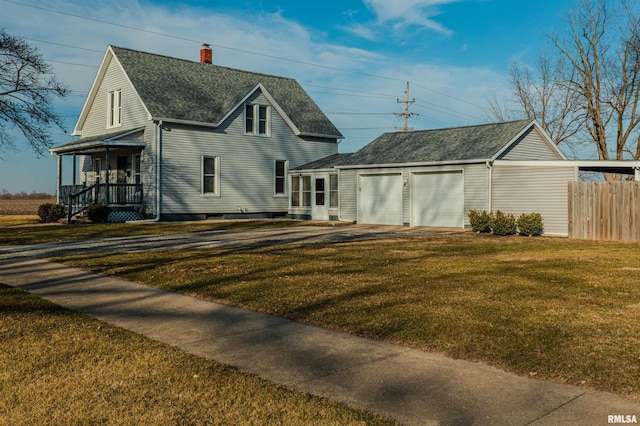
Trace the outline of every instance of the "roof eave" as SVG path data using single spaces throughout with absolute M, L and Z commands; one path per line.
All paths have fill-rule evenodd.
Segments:
M 378 164 L 339 165 L 334 167 L 337 169 L 359 169 L 382 168 L 390 168 L 413 167 L 442 166 L 457 165 L 486 163 L 491 159 L 483 159 L 453 160 L 440 161 L 420 162 L 392 163 Z
M 299 136 L 310 137 L 327 138 L 339 140 L 340 139 L 344 139 L 344 136 L 340 134 L 338 135 L 323 134 L 313 133 L 302 132 L 297 135 Z
M 189 120 L 178 119 L 165 117 L 151 117 L 151 121 L 156 122 L 170 123 L 177 124 L 197 126 L 204 127 L 215 128 L 219 127 L 220 123 L 216 123 L 204 122 Z

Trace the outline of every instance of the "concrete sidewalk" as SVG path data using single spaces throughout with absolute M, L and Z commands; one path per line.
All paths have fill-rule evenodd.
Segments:
M 0 283 L 15 286 L 58 304 L 177 347 L 185 351 L 222 362 L 256 374 L 272 381 L 392 417 L 402 423 L 412 425 L 606 425 L 610 415 L 630 415 L 640 419 L 640 404 L 611 394 L 519 377 L 484 365 L 450 359 L 439 355 L 370 340 L 299 323 L 286 319 L 216 304 L 110 277 L 103 276 L 33 258 L 0 259 Z

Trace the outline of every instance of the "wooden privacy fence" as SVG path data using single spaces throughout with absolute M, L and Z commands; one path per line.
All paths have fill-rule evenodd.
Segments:
M 600 240 L 611 240 L 640 241 L 640 182 L 634 181 L 625 181 L 623 182 L 569 182 L 568 193 L 568 216 L 569 220 L 568 229 L 569 238 L 576 238 Z

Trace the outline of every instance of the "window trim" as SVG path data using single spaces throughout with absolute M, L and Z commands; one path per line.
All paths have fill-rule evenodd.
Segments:
M 271 135 L 270 129 L 271 129 L 271 106 L 257 103 L 246 103 L 244 110 L 244 131 L 246 135 L 251 135 L 263 137 L 270 137 Z M 260 133 L 260 126 L 263 121 L 264 123 L 265 131 L 264 133 Z M 264 107 L 265 115 L 264 121 L 260 116 L 260 112 Z M 247 125 L 249 120 L 251 120 L 251 126 L 252 130 L 248 131 Z M 251 108 L 252 110 L 252 115 L 250 118 L 246 111 Z
M 288 197 L 288 186 L 286 177 L 287 175 L 288 164 L 288 160 L 274 160 L 273 179 L 273 193 L 274 197 Z M 279 178 L 282 179 L 283 192 L 277 192 L 277 183 Z M 283 174 L 279 177 L 277 174 L 278 163 L 283 163 Z
M 200 174 L 200 188 L 201 196 L 206 197 L 220 197 L 220 168 L 219 166 L 220 162 L 218 156 L 206 155 L 202 155 L 200 161 L 201 165 Z M 214 163 L 213 184 L 213 188 L 214 192 L 205 192 L 205 177 L 209 176 L 205 174 L 205 159 L 213 159 Z
M 116 89 L 118 90 L 109 91 L 107 95 L 107 128 L 113 128 L 122 126 L 122 89 Z

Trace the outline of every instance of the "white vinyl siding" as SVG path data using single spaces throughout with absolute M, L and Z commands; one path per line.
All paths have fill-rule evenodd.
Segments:
M 492 211 L 500 210 L 506 213 L 511 213 L 517 216 L 523 213 L 529 213 L 536 212 L 542 215 L 544 223 L 544 234 L 568 235 L 568 181 L 575 181 L 575 167 L 503 166 L 494 166 L 492 174 Z
M 340 212 L 339 216 L 340 220 L 351 222 L 357 221 L 357 170 L 340 170 L 339 175 L 339 196 Z
M 288 197 L 274 197 L 274 161 L 286 158 L 288 167 L 292 168 L 337 153 L 337 144 L 333 141 L 305 140 L 294 135 L 284 120 L 276 113 L 271 120 L 271 138 L 259 140 L 245 135 L 245 111 L 242 105 L 217 129 L 165 124 L 168 130 L 163 131 L 162 150 L 162 214 L 221 214 L 242 211 L 250 213 L 271 212 L 288 212 Z M 200 156 L 215 153 L 221 164 L 221 172 L 219 176 L 219 198 L 200 197 Z M 257 94 L 247 102 L 264 104 L 268 102 L 266 98 Z
M 500 156 L 500 159 L 511 160 L 558 160 L 562 159 L 558 154 L 547 142 L 539 131 L 533 126 L 530 131 L 524 135 L 511 147 Z
M 489 210 L 489 169 L 485 163 L 479 164 L 466 165 L 464 168 L 464 220 L 465 226 L 470 226 L 467 214 L 471 209 L 482 210 Z
M 98 89 L 92 104 L 88 108 L 87 118 L 81 130 L 83 138 L 107 133 L 109 118 L 109 93 L 115 91 L 121 90 L 121 123 L 117 130 L 118 131 L 143 127 L 149 122 L 149 117 L 147 112 L 137 93 L 116 61 L 112 59 L 108 65 L 103 79 Z

